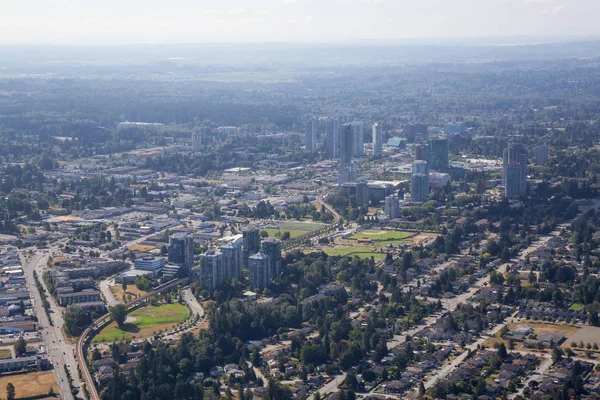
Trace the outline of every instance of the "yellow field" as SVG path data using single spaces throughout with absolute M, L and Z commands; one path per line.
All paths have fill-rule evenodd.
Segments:
M 0 387 L 5 395 L 5 389 L 8 383 L 12 383 L 15 388 L 16 399 L 47 394 L 49 393 L 51 387 L 57 395 L 59 391 L 53 371 L 45 371 L 43 372 L 33 372 L 25 374 L 21 374 L 8 376 L 4 376 L 0 377 Z
M 150 252 L 152 249 L 153 251 L 156 247 L 155 246 L 138 244 L 133 244 L 135 245 L 131 245 L 127 248 L 131 251 L 148 252 Z
M 54 217 L 58 220 L 63 221 L 81 221 L 84 219 L 70 215 L 66 215 L 68 216 L 60 216 Z
M 526 325 L 532 328 L 538 336 L 545 333 L 562 333 L 568 339 L 563 343 L 568 343 L 569 337 L 575 333 L 580 328 L 577 326 L 568 324 L 526 320 L 521 321 L 509 324 L 509 331 L 511 332 L 520 325 Z M 487 347 L 492 347 L 496 343 L 504 343 L 508 349 L 508 341 L 500 338 L 499 333 L 497 335 L 486 340 L 483 344 Z M 519 342 L 513 342 L 515 346 L 515 350 L 525 349 L 523 343 Z

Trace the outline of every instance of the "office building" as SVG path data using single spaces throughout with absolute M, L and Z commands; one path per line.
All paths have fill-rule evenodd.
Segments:
M 408 124 L 403 127 L 403 135 L 407 138 L 410 143 L 414 142 L 417 136 L 421 136 L 426 137 L 428 133 L 428 125 L 420 123 L 415 123 L 413 124 Z
M 354 156 L 359 157 L 364 155 L 364 123 L 360 121 L 356 121 L 351 123 L 352 128 L 353 132 L 354 144 Z
M 391 219 L 400 217 L 400 200 L 398 194 L 393 194 L 385 197 L 385 213 L 387 217 Z
M 503 175 L 502 179 L 506 197 L 517 197 L 525 193 L 526 188 L 527 170 L 528 158 L 527 151 L 522 144 L 515 143 L 510 145 L 503 152 Z
M 354 131 L 351 124 L 344 124 L 340 130 L 340 147 L 339 151 L 340 161 L 339 165 L 340 171 L 340 176 L 339 180 L 340 184 L 353 181 L 355 178 L 355 168 L 352 163 L 352 159 L 354 154 L 354 147 L 355 143 L 354 136 Z
M 429 141 L 429 166 L 431 170 L 444 170 L 448 168 L 449 158 L 449 146 L 447 138 L 431 138 Z
M 271 278 L 277 277 L 281 270 L 282 257 L 281 254 L 281 241 L 274 238 L 266 238 L 262 243 L 262 252 L 269 257 L 269 267 L 270 265 L 269 273 Z
M 417 144 L 414 146 L 415 154 L 414 159 L 417 160 L 421 160 L 429 162 L 429 145 L 427 144 Z
M 430 188 L 437 188 L 446 187 L 451 182 L 451 178 L 449 174 L 447 173 L 434 172 L 430 172 L 429 175 L 429 184 Z
M 138 270 L 151 271 L 153 276 L 154 277 L 158 276 L 163 266 L 165 265 L 166 261 L 164 258 L 158 257 L 142 257 L 144 258 L 134 260 L 134 268 Z
M 329 119 L 326 124 L 327 150 L 327 156 L 330 158 L 334 158 L 338 157 L 339 153 L 339 140 L 340 136 L 339 127 L 338 121 L 334 119 Z
M 369 192 L 367 182 L 358 182 L 356 185 L 356 190 L 355 194 L 356 198 L 356 201 L 358 205 L 368 205 L 369 201 Z
M 317 119 L 312 119 L 306 123 L 306 132 L 305 130 L 306 139 L 305 137 L 306 142 L 305 146 L 307 151 L 313 152 L 317 150 Z
M 203 288 L 207 290 L 214 290 L 226 280 L 223 273 L 223 255 L 221 252 L 214 250 L 210 250 L 200 255 L 200 283 Z
M 417 202 L 422 202 L 428 200 L 429 186 L 429 179 L 428 175 L 424 174 L 412 174 L 410 182 L 411 193 L 411 197 L 412 201 Z
M 168 254 L 168 262 L 172 264 L 179 265 L 181 268 L 181 274 L 185 276 L 193 268 L 194 248 L 194 243 L 192 235 L 184 232 L 180 232 L 171 235 L 169 239 Z
M 196 132 L 192 133 L 192 147 L 194 152 L 200 152 L 202 149 L 202 133 L 200 132 Z
M 231 242 L 219 247 L 222 254 L 222 265 L 224 280 L 227 281 L 235 280 L 242 281 L 242 269 L 243 259 L 241 241 L 236 242 Z
M 536 148 L 536 155 L 535 164 L 539 166 L 541 166 L 545 165 L 548 161 L 548 147 L 545 145 L 538 145 Z
M 383 138 L 382 127 L 378 123 L 374 123 L 372 127 L 372 134 L 373 150 L 373 154 L 376 156 L 381 156 L 383 153 Z
M 414 160 L 412 164 L 412 174 L 429 174 L 428 162 L 423 160 Z
M 250 287 L 257 289 L 263 289 L 269 287 L 271 282 L 270 269 L 270 257 L 262 252 L 259 252 L 249 257 L 249 271 Z
M 243 264 L 244 268 L 248 266 L 248 259 L 250 255 L 254 254 L 259 252 L 261 248 L 261 241 L 259 229 L 255 227 L 248 227 L 242 231 L 243 236 L 242 243 Z

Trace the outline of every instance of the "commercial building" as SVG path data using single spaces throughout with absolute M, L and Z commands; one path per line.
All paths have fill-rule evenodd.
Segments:
M 449 146 L 447 138 L 438 138 L 429 138 L 429 166 L 431 170 L 444 170 L 448 168 L 449 158 Z
M 317 123 L 316 119 L 312 119 L 307 122 L 306 126 L 305 135 L 306 135 L 305 140 L 305 145 L 307 151 L 313 152 L 317 150 Z
M 153 271 L 145 270 L 132 269 L 132 270 L 125 271 L 119 274 L 115 277 L 115 281 L 117 284 L 121 284 L 124 282 L 127 284 L 134 284 L 136 279 L 146 276 L 146 277 L 150 278 L 154 277 Z
M 259 229 L 255 227 L 249 227 L 243 230 L 242 248 L 243 260 L 243 266 L 248 268 L 248 260 L 250 255 L 254 254 L 259 252 L 261 248 L 261 241 Z
M 354 144 L 354 156 L 359 157 L 364 156 L 364 125 L 362 121 L 356 121 L 351 123 L 352 128 L 353 132 Z
M 249 269 L 250 287 L 258 289 L 263 289 L 269 287 L 271 282 L 270 269 L 270 257 L 262 252 L 259 252 L 249 257 Z
M 429 174 L 429 184 L 430 188 L 439 188 L 447 186 L 451 181 L 451 177 L 448 173 L 432 172 L 430 173 Z
M 214 250 L 209 250 L 209 251 L 200 255 L 200 283 L 203 288 L 207 290 L 214 290 L 224 281 L 223 266 L 223 256 L 221 252 Z
M 376 156 L 381 156 L 383 153 L 383 138 L 382 127 L 378 123 L 374 123 L 372 127 L 372 136 L 373 150 L 373 154 Z
M 548 161 L 548 146 L 544 145 L 538 145 L 536 148 L 536 155 L 535 164 L 539 166 L 545 165 Z
M 526 189 L 527 169 L 528 160 L 527 149 L 521 144 L 515 143 L 509 145 L 503 152 L 503 170 L 502 182 L 505 189 L 505 197 L 518 197 L 524 193 Z
M 357 204 L 362 205 L 368 205 L 369 201 L 369 193 L 368 186 L 367 182 L 358 182 L 356 185 L 356 200 Z
M 143 257 L 134 261 L 134 267 L 138 270 L 151 271 L 154 278 L 158 275 L 166 262 L 165 258 L 159 257 Z
M 413 124 L 408 124 L 403 127 L 403 135 L 407 138 L 409 142 L 414 142 L 417 136 L 422 136 L 426 137 L 428 133 L 428 125 L 421 123 L 415 123 Z
M 243 262 L 242 245 L 242 241 L 232 241 L 220 247 L 220 250 L 222 254 L 222 264 L 224 280 L 229 281 L 235 279 L 242 282 L 242 266 Z
M 420 143 L 422 144 L 417 144 L 414 146 L 415 154 L 414 159 L 417 160 L 429 161 L 429 145 L 424 143 Z
M 41 356 L 37 355 L 36 356 L 22 357 L 15 358 L 5 359 L 0 360 L 0 373 L 15 372 L 25 370 L 42 370 L 47 363 L 48 363 L 46 359 Z
M 169 263 L 178 265 L 182 267 L 182 274 L 187 275 L 193 266 L 194 248 L 194 243 L 192 235 L 183 232 L 174 234 L 169 238 L 168 255 L 168 261 Z
M 425 174 L 412 174 L 410 183 L 411 193 L 411 197 L 412 201 L 419 202 L 425 201 L 428 199 L 429 187 L 429 176 Z
M 281 241 L 277 239 L 273 238 L 268 238 L 263 241 L 262 246 L 262 252 L 269 257 L 269 273 L 271 278 L 277 277 L 281 270 L 282 257 L 281 254 Z
M 449 123 L 444 126 L 444 133 L 449 134 L 461 134 L 466 132 L 466 127 L 461 123 Z
M 428 162 L 423 160 L 414 160 L 412 164 L 412 174 L 429 174 L 429 171 Z
M 200 152 L 202 149 L 202 133 L 200 132 L 193 132 L 192 135 L 192 147 L 194 152 Z
M 339 153 L 339 135 L 340 137 L 339 129 L 339 125 L 337 120 L 333 119 L 328 119 L 326 125 L 326 135 L 327 141 L 326 145 L 328 158 L 334 158 L 338 157 Z
M 386 197 L 385 202 L 385 213 L 387 217 L 391 219 L 400 217 L 400 199 L 397 194 L 393 194 Z
M 162 273 L 163 279 L 168 281 L 169 280 L 174 279 L 179 276 L 180 276 L 181 266 L 176 264 L 167 264 L 162 268 Z

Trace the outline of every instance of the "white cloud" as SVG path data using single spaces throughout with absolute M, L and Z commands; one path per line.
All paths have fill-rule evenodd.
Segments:
M 543 14 L 548 15 L 556 15 L 562 12 L 564 8 L 564 7 L 560 5 L 557 5 L 553 7 L 552 8 L 543 10 Z

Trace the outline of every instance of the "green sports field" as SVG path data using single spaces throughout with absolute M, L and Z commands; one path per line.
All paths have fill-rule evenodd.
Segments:
M 354 240 L 363 239 L 369 239 L 375 242 L 394 241 L 405 240 L 415 235 L 415 232 L 393 231 L 367 230 L 365 230 L 354 235 L 349 238 Z
M 280 228 L 276 229 L 271 228 L 267 229 L 263 229 L 263 231 L 266 231 L 270 237 L 277 237 L 278 231 L 281 235 L 286 231 L 290 233 L 290 238 L 295 238 L 302 235 L 315 231 L 321 228 L 326 225 L 320 223 L 316 223 L 290 222 L 283 222 L 276 225 Z
M 130 340 L 136 338 L 145 338 L 150 337 L 159 331 L 167 330 L 187 320 L 190 315 L 189 310 L 183 305 L 176 303 L 153 306 L 147 306 L 134 311 L 128 314 L 128 319 L 124 324 L 122 328 L 118 328 L 115 322 L 112 323 L 105 328 L 93 339 L 93 343 L 111 342 L 123 340 Z

